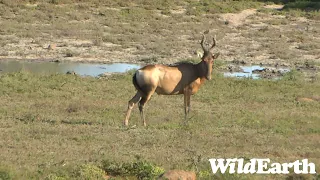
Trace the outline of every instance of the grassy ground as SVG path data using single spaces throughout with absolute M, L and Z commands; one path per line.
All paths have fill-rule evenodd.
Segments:
M 110 166 L 102 163 L 106 160 L 120 164 L 134 162 L 138 158 L 166 169 L 178 168 L 194 170 L 201 174 L 202 179 L 212 179 L 208 159 L 220 157 L 225 158 L 237 157 L 252 158 L 269 158 L 275 162 L 288 162 L 306 158 L 315 163 L 319 172 L 320 163 L 319 159 L 320 155 L 319 143 L 320 139 L 320 102 L 302 102 L 296 101 L 297 97 L 307 97 L 320 94 L 320 81 L 308 82 L 303 81 L 299 74 L 295 72 L 287 75 L 282 80 L 276 81 L 223 78 L 220 74 L 215 74 L 213 80 L 206 83 L 199 93 L 192 97 L 192 107 L 188 126 L 180 126 L 183 119 L 183 96 L 154 96 L 146 108 L 148 124 L 147 128 L 143 127 L 139 117 L 138 108 L 134 108 L 133 114 L 129 123 L 138 127 L 126 129 L 121 126 L 127 106 L 127 102 L 135 93 L 131 80 L 132 73 L 121 75 L 115 75 L 107 79 L 83 78 L 71 75 L 35 75 L 23 72 L 11 74 L 0 75 L 0 125 L 1 129 L 0 134 L 0 174 L 18 179 L 47 178 L 65 177 L 78 179 L 80 175 L 76 167 L 87 164 L 97 166 L 105 170 L 110 170 Z M 281 179 L 286 176 L 270 176 L 230 175 L 226 174 L 213 176 L 218 179 L 240 178 L 271 179 Z M 89 167 L 89 172 L 100 172 Z

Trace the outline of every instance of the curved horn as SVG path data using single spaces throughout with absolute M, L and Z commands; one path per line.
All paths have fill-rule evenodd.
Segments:
M 207 51 L 206 50 L 204 43 L 205 39 L 205 35 L 203 33 L 202 35 L 202 39 L 200 43 L 203 50 L 203 51 Z
M 214 49 L 212 48 L 216 46 L 216 34 L 215 37 L 213 39 L 213 43 L 211 47 L 210 46 L 210 50 Z

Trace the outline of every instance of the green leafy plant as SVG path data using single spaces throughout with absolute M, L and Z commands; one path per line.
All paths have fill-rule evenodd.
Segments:
M 134 161 L 136 162 L 124 163 L 118 163 L 112 162 L 108 160 L 104 160 L 102 164 L 104 170 L 109 174 L 116 176 L 135 176 L 139 179 L 152 179 L 158 176 L 163 173 L 164 173 L 164 169 L 146 161 L 140 160 Z
M 106 174 L 103 170 L 96 166 L 91 164 L 84 164 L 76 168 L 74 175 L 76 179 L 89 180 L 94 179 L 99 180 L 99 179 L 103 180 Z

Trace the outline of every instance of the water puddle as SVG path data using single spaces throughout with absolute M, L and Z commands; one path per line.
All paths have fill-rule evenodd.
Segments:
M 25 71 L 41 74 L 67 73 L 68 71 L 72 71 L 79 75 L 84 76 L 93 76 L 95 77 L 101 74 L 106 73 L 122 73 L 132 69 L 139 69 L 140 65 L 135 64 L 121 63 L 104 64 L 92 63 L 79 63 L 75 62 L 71 63 L 66 63 L 44 62 L 35 62 L 15 61 L 0 61 L 0 72 L 2 73 L 17 72 L 22 70 Z
M 141 66 L 137 64 L 123 63 L 102 64 L 98 63 L 67 62 L 55 63 L 57 62 L 38 62 L 16 61 L 0 61 L 0 73 L 5 73 L 22 71 L 26 71 L 39 74 L 47 74 L 62 73 L 73 72 L 79 75 L 84 76 L 92 76 L 96 77 L 102 74 L 117 73 L 122 73 L 134 69 L 139 69 Z M 290 70 L 289 68 L 284 68 L 266 67 L 257 65 L 249 66 L 241 66 L 230 64 L 227 68 L 228 72 L 224 72 L 224 76 L 227 77 L 250 78 L 255 79 L 264 78 L 273 79 L 277 79 Z
M 228 67 L 230 71 L 231 72 L 224 72 L 224 76 L 227 77 L 250 78 L 255 79 L 265 78 L 272 79 L 277 79 L 284 74 L 290 71 L 290 69 L 288 68 L 281 68 L 269 67 L 265 67 L 257 65 L 252 65 L 254 66 L 239 66 L 239 68 L 238 69 L 233 67 L 232 68 Z
M 260 78 L 259 74 L 251 73 L 234 72 L 231 73 L 229 72 L 225 72 L 224 75 L 226 77 L 233 77 L 242 78 L 246 78 L 259 79 Z

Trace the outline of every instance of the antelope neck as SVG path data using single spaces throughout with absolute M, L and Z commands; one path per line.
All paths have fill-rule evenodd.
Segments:
M 205 63 L 202 59 L 201 62 L 200 62 L 194 66 L 196 66 L 196 73 L 199 78 L 202 78 L 206 76 L 206 72 L 207 70 L 208 69 L 204 68 L 205 66 L 204 62 Z

